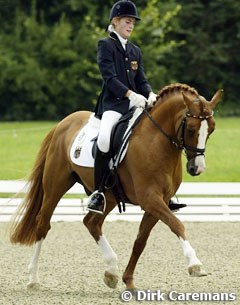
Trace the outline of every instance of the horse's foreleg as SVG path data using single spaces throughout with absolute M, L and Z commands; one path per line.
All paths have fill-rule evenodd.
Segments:
M 160 211 L 157 211 L 156 208 L 153 209 L 153 213 L 155 216 L 158 215 L 159 219 L 163 221 L 164 223 L 168 225 L 172 232 L 176 234 L 178 237 L 180 241 L 181 246 L 183 250 L 184 255 L 187 259 L 188 263 L 188 271 L 191 276 L 202 276 L 207 275 L 205 271 L 202 269 L 202 265 L 201 261 L 197 258 L 195 251 L 190 244 L 187 239 L 185 234 L 185 230 L 184 226 L 180 220 L 173 214 L 167 206 L 163 203 Z
M 191 276 L 199 277 L 200 276 L 206 276 L 207 274 L 202 268 L 202 264 L 201 262 L 196 255 L 196 253 L 195 251 L 187 240 L 184 240 L 181 236 L 180 238 L 180 242 L 183 252 L 183 253 L 187 260 L 188 264 L 188 271 Z
M 29 281 L 27 285 L 27 289 L 39 289 L 40 283 L 39 285 L 38 270 L 38 262 L 41 249 L 42 243 L 44 239 L 42 238 L 41 240 L 37 241 L 34 247 L 33 255 L 32 256 L 28 267 L 29 277 Z
M 119 274 L 117 262 L 117 255 L 116 255 L 104 234 L 102 232 L 102 225 L 107 214 L 114 208 L 115 204 L 108 201 L 105 213 L 101 215 L 94 213 L 89 212 L 85 217 L 83 222 L 95 240 L 103 256 L 106 266 L 104 274 L 104 282 L 108 287 L 112 288 L 116 288 L 118 281 Z
M 126 284 L 126 288 L 129 289 L 135 289 L 135 287 L 133 277 L 134 271 L 138 260 L 146 245 L 147 240 L 152 229 L 157 222 L 159 220 L 151 215 L 152 214 L 145 213 L 140 224 L 138 235 L 136 240 L 135 240 L 131 256 L 122 278 L 124 283 Z

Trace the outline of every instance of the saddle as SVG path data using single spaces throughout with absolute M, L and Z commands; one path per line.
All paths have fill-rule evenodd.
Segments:
M 129 126 L 129 122 L 133 117 L 136 108 L 134 106 L 128 113 L 122 116 L 118 122 L 114 125 L 111 133 L 110 142 L 110 146 L 109 155 L 111 159 L 116 160 L 120 160 L 121 155 L 118 154 L 122 154 L 124 150 L 125 149 L 131 134 L 133 130 L 138 123 L 141 119 L 144 112 L 141 113 L 137 118 L 129 129 L 127 133 L 126 132 Z M 97 141 L 98 137 L 96 137 L 92 139 L 93 143 L 92 152 L 93 159 L 95 157 Z

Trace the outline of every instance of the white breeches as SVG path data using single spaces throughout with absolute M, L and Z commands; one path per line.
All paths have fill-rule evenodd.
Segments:
M 113 127 L 118 121 L 122 116 L 122 114 L 114 111 L 108 110 L 110 111 L 105 111 L 102 116 L 98 138 L 97 143 L 98 148 L 103 152 L 106 153 L 109 151 L 110 147 L 110 140 L 111 132 Z

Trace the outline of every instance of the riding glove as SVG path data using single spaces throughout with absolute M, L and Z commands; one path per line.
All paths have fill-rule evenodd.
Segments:
M 138 94 L 134 92 L 131 92 L 128 98 L 129 98 L 130 102 L 129 109 L 135 106 L 138 107 L 140 107 L 145 108 L 146 102 L 147 104 L 147 99 L 142 95 Z
M 156 101 L 157 97 L 157 94 L 156 94 L 152 92 L 150 92 L 147 102 L 148 107 L 149 106 L 153 106 Z

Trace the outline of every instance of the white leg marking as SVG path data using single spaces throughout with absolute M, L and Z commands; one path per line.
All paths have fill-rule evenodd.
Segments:
M 183 240 L 180 236 L 179 240 L 180 238 L 181 248 L 182 246 L 184 256 L 187 258 L 188 263 L 188 267 L 190 267 L 196 265 L 200 266 L 202 265 L 201 261 L 197 258 L 195 251 L 187 240 Z
M 199 132 L 198 143 L 197 148 L 202 149 L 204 149 L 206 144 L 206 141 L 208 133 L 208 125 L 207 120 L 203 120 L 201 123 L 201 128 L 200 126 Z M 195 164 L 198 168 L 197 173 L 202 173 L 205 169 L 206 165 L 205 163 L 205 159 L 204 155 L 200 155 L 195 158 Z
M 113 250 L 108 241 L 104 235 L 101 235 L 98 242 L 97 242 L 100 249 L 103 255 L 105 263 L 106 263 L 107 267 L 106 266 L 106 271 L 114 275 L 118 275 L 117 257 L 116 253 Z
M 30 261 L 28 268 L 29 274 L 29 282 L 27 286 L 29 288 L 33 288 L 33 287 L 38 285 L 39 284 L 38 271 L 38 262 L 41 248 L 43 240 L 43 238 L 35 244 L 33 254 Z

